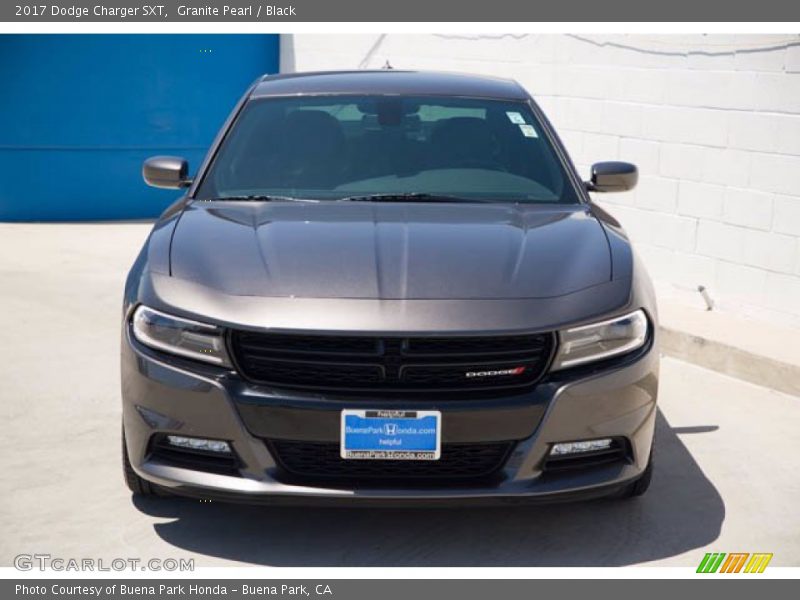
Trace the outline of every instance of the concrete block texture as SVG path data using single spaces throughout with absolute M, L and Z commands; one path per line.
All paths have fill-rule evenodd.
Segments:
M 800 325 L 800 182 L 800 34 L 627 35 L 471 34 L 411 35 L 282 35 L 282 71 L 381 68 L 388 60 L 394 68 L 452 70 L 515 78 L 535 96 L 558 130 L 584 177 L 594 161 L 619 159 L 636 163 L 640 169 L 640 187 L 631 193 L 595 196 L 627 228 L 655 279 L 681 287 L 706 286 L 720 305 L 746 313 L 767 315 Z

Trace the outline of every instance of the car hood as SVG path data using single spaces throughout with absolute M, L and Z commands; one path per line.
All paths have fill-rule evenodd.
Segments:
M 610 281 L 611 257 L 604 229 L 583 205 L 565 206 L 490 204 L 420 204 L 260 202 L 193 202 L 188 205 L 175 228 L 170 250 L 170 275 L 233 295 L 271 297 L 389 299 L 507 299 L 556 297 Z

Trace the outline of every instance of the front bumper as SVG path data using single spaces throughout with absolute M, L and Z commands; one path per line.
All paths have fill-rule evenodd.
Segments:
M 636 356 L 610 363 L 601 369 L 574 371 L 546 379 L 529 392 L 490 399 L 441 400 L 431 399 L 372 399 L 297 393 L 246 384 L 234 373 L 156 353 L 135 342 L 124 327 L 122 350 L 122 382 L 123 418 L 129 459 L 136 474 L 177 494 L 228 501 L 308 503 L 334 501 L 390 504 L 460 502 L 552 501 L 610 494 L 639 477 L 648 464 L 654 431 L 658 381 L 658 351 L 653 341 Z M 264 440 L 295 440 L 313 442 L 336 442 L 339 437 L 339 416 L 342 408 L 376 408 L 433 409 L 442 411 L 442 443 L 516 441 L 498 476 L 475 485 L 405 486 L 330 485 L 286 480 Z M 153 457 L 149 449 L 152 438 L 161 432 L 229 441 L 240 459 L 238 474 L 219 474 L 181 467 Z M 542 472 L 543 464 L 552 443 L 605 437 L 625 438 L 629 446 L 629 459 L 600 466 L 554 473 Z

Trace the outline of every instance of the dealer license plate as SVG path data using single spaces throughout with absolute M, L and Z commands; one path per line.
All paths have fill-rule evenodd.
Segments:
M 435 411 L 382 410 L 343 410 L 341 414 L 340 456 L 344 459 L 405 460 L 439 460 L 441 452 L 441 412 Z

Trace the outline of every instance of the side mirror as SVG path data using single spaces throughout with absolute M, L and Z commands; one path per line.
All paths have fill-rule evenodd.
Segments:
M 613 161 L 596 163 L 591 167 L 591 181 L 586 184 L 588 190 L 596 192 L 620 192 L 632 190 L 636 185 L 638 180 L 638 170 L 636 166 L 630 163 Z
M 187 187 L 191 184 L 191 180 L 188 176 L 188 161 L 182 157 L 164 156 L 156 156 L 147 159 L 143 164 L 142 171 L 142 175 L 144 180 L 148 185 L 159 188 L 176 189 Z

